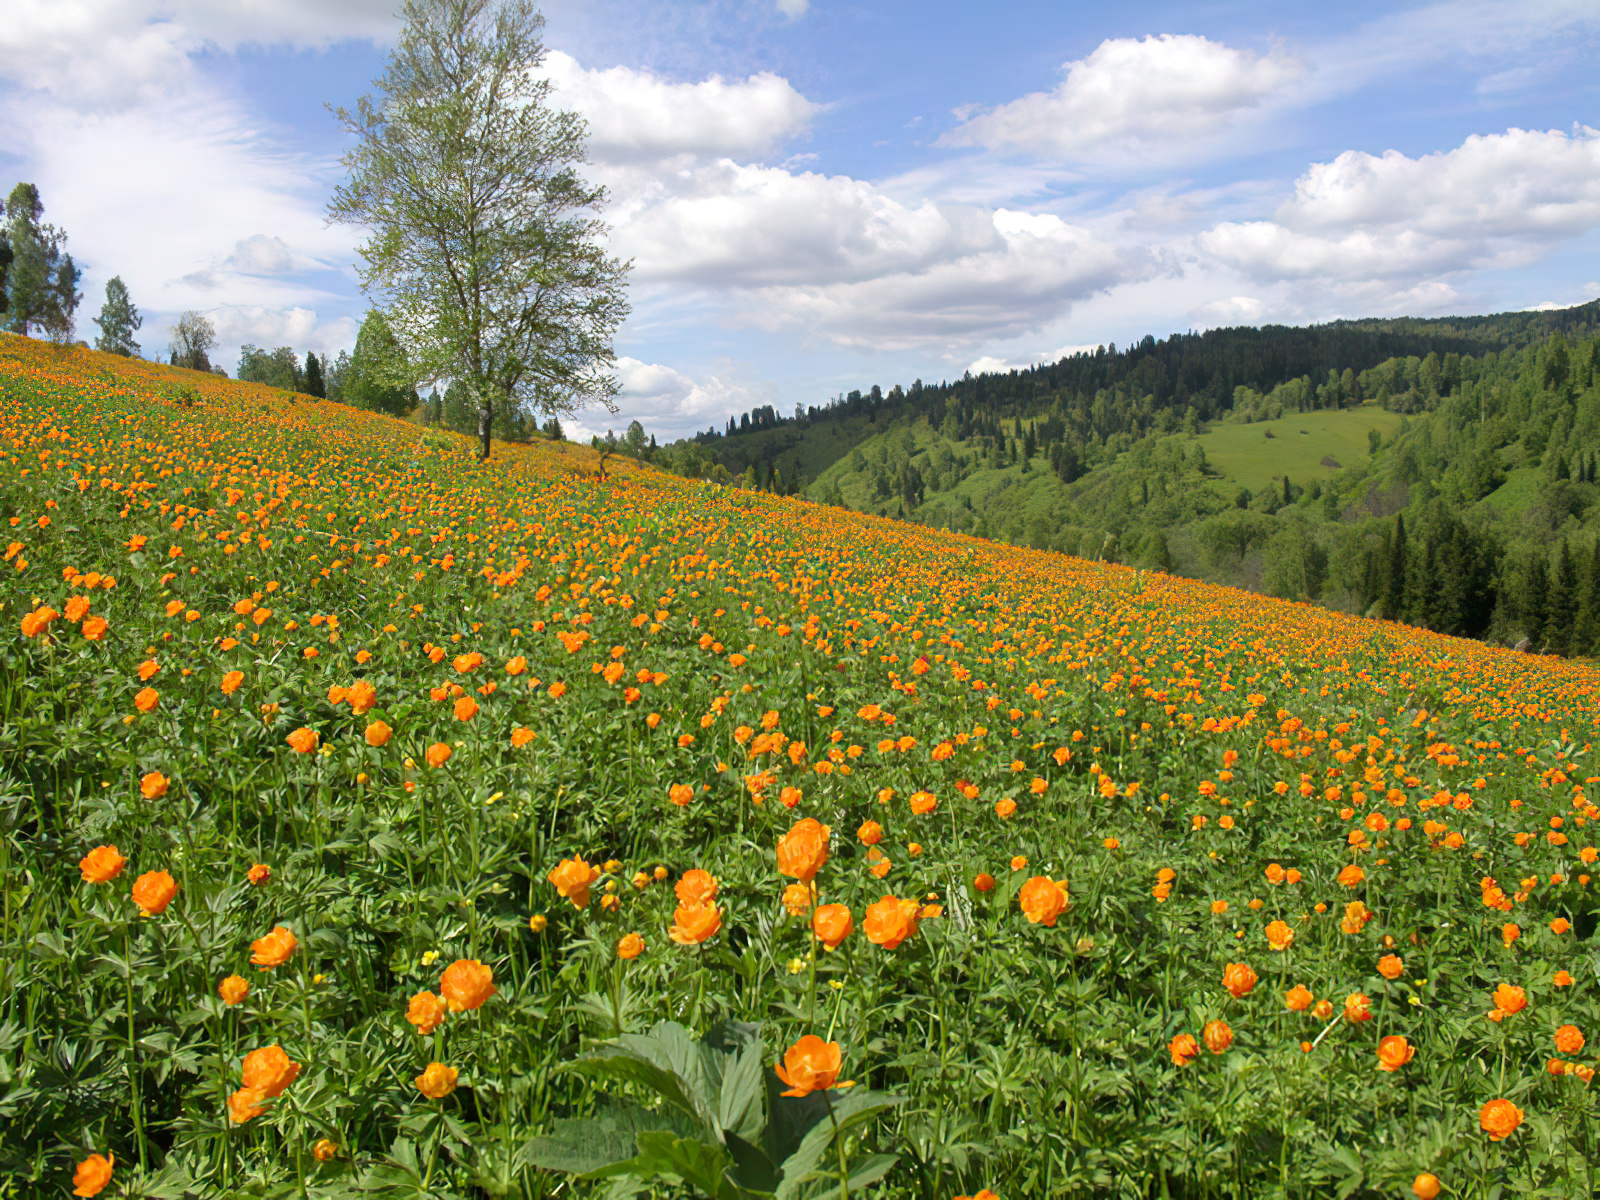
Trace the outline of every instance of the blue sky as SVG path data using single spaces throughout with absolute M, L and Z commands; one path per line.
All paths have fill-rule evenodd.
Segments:
M 554 0 L 543 8 L 557 98 L 589 119 L 591 174 L 609 187 L 613 247 L 634 261 L 632 316 L 617 338 L 622 411 L 582 413 L 578 429 L 620 428 L 634 416 L 666 441 L 758 404 L 818 403 L 844 390 L 1047 360 L 1074 348 L 1224 324 L 1303 323 L 1342 316 L 1469 313 L 1577 303 L 1600 295 L 1600 8 L 1594 0 L 1325 5 L 1247 2 L 1163 4 Z M 212 314 L 231 370 L 242 342 L 333 352 L 350 345 L 366 304 L 353 272 L 358 232 L 322 221 L 343 141 L 323 103 L 350 104 L 379 72 L 395 25 L 388 0 L 9 0 L 0 31 L 0 187 L 32 179 L 87 272 L 81 334 L 90 338 L 106 278 L 120 273 L 145 315 L 144 352 L 164 353 L 169 323 L 187 307 Z

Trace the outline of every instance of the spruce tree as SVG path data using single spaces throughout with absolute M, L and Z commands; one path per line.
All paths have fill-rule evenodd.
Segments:
M 1571 644 L 1579 600 L 1577 571 L 1568 543 L 1563 541 L 1558 552 L 1548 596 L 1544 629 L 1544 640 L 1547 647 L 1563 654 L 1571 653 Z
M 1587 573 L 1581 590 L 1570 653 L 1576 655 L 1595 655 L 1600 652 L 1600 538 L 1591 547 Z
M 1403 620 L 1406 595 L 1407 571 L 1409 561 L 1406 530 L 1402 514 L 1397 514 L 1394 534 L 1390 544 L 1384 579 L 1384 617 L 1393 620 Z
M 305 393 L 318 398 L 325 398 L 325 388 L 322 365 L 317 355 L 309 350 L 306 355 L 305 364 L 303 372 L 303 385 Z
M 93 319 L 102 332 L 96 340 L 95 348 L 100 351 L 131 357 L 138 354 L 140 347 L 133 339 L 134 332 L 142 327 L 142 320 L 123 282 L 118 275 L 107 282 L 106 297 L 99 317 Z
M 1517 600 L 1517 608 L 1530 643 L 1535 650 L 1542 645 L 1541 640 L 1548 616 L 1549 576 L 1547 556 L 1543 551 L 1535 549 L 1525 563 L 1521 583 L 1521 593 Z

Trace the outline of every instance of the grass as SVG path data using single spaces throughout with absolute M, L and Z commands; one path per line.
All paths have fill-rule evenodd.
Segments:
M 1594 940 L 1596 671 L 1182 580 L 665 476 L 624 463 L 603 483 L 574 449 L 497 446 L 493 460 L 383 417 L 191 373 L 0 338 L 0 513 L 10 528 L 0 592 L 0 1174 L 22 1195 L 101 1187 L 125 1196 L 539 1196 L 644 1194 L 949 1200 L 954 1195 L 1163 1197 L 1397 1195 L 1424 1171 L 1464 1197 L 1593 1195 L 1598 1112 L 1591 1086 L 1600 1018 Z
M 1290 414 L 1275 420 L 1248 424 L 1216 423 L 1198 439 L 1212 467 L 1230 480 L 1256 491 L 1281 482 L 1286 473 L 1296 485 L 1304 486 L 1313 480 L 1330 478 L 1341 469 L 1363 462 L 1369 457 L 1368 432 L 1375 429 L 1385 438 L 1392 436 L 1404 417 L 1369 404 L 1355 409 Z M 1338 466 L 1325 464 L 1323 458 L 1331 458 Z

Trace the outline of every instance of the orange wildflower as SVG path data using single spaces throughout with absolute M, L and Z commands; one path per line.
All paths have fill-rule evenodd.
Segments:
M 678 807 L 685 807 L 691 802 L 694 796 L 694 788 L 685 784 L 673 784 L 669 789 L 669 800 Z
M 1310 991 L 1302 985 L 1296 985 L 1285 994 L 1285 1006 L 1291 1011 L 1299 1012 L 1304 1011 L 1313 1004 L 1314 996 Z
M 1522 1122 L 1525 1113 L 1507 1099 L 1495 1099 L 1484 1104 L 1480 1111 L 1480 1126 L 1490 1137 L 1490 1141 L 1501 1141 L 1515 1132 Z
M 1361 993 L 1352 993 L 1345 998 L 1344 1005 L 1344 1010 L 1347 1020 L 1353 1023 L 1361 1023 L 1372 1019 L 1371 1003 L 1369 998 Z
M 458 959 L 445 969 L 440 980 L 440 992 L 452 1012 L 476 1010 L 491 997 L 496 994 L 491 968 L 476 960 Z
M 630 932 L 622 937 L 617 943 L 616 952 L 619 958 L 625 960 L 631 960 L 639 956 L 645 949 L 644 939 L 636 932 Z
M 390 726 L 382 720 L 377 720 L 372 722 L 366 727 L 364 736 L 368 745 L 376 748 L 380 748 L 388 743 L 393 732 Z
M 135 708 L 140 712 L 147 714 L 155 710 L 159 702 L 159 692 L 150 687 L 145 687 L 138 692 L 134 699 Z
M 1233 1032 L 1226 1022 L 1219 1020 L 1212 1020 L 1203 1027 L 1202 1038 L 1208 1050 L 1215 1055 L 1221 1055 L 1230 1047 L 1233 1041 Z
M 113 844 L 92 849 L 80 862 L 80 873 L 84 882 L 93 883 L 106 883 L 116 878 L 122 871 L 126 861 Z
M 696 945 L 707 941 L 719 931 L 721 922 L 721 911 L 710 903 L 680 904 L 675 911 L 673 924 L 669 928 L 669 935 L 674 942 L 683 945 Z
M 830 904 L 817 907 L 812 916 L 812 927 L 815 935 L 829 950 L 836 949 L 853 932 L 853 917 L 846 905 Z
M 1498 985 L 1493 996 L 1494 1004 L 1496 1008 L 1507 1014 L 1514 1014 L 1523 1010 L 1527 1003 L 1526 992 L 1520 987 L 1503 983 Z
M 448 743 L 432 743 L 427 749 L 425 757 L 428 764 L 431 768 L 441 768 L 453 756 L 453 749 Z
M 74 1188 L 73 1195 L 80 1197 L 93 1197 L 103 1190 L 111 1181 L 114 1164 L 114 1155 L 108 1157 L 94 1153 L 76 1165 L 73 1178 Z
M 1168 1048 L 1174 1064 L 1179 1067 L 1190 1065 L 1200 1056 L 1200 1046 L 1196 1039 L 1191 1034 L 1184 1033 L 1175 1036 L 1171 1041 Z
M 842 1052 L 838 1043 L 824 1041 L 815 1035 L 803 1035 L 787 1052 L 783 1062 L 775 1067 L 776 1074 L 789 1088 L 781 1094 L 787 1097 L 803 1097 L 815 1091 L 825 1091 L 834 1087 L 842 1066 Z
M 140 875 L 132 887 L 131 897 L 145 916 L 154 916 L 163 913 L 177 893 L 177 884 L 167 871 L 152 871 Z
M 235 1006 L 243 1002 L 249 994 L 250 986 L 247 980 L 235 973 L 222 979 L 218 987 L 218 995 L 226 1005 Z
M 1061 913 L 1065 911 L 1070 903 L 1065 881 L 1058 882 L 1044 876 L 1036 876 L 1029 879 L 1019 890 L 1018 897 L 1022 911 L 1029 922 L 1053 927 Z
M 1559 1051 L 1566 1054 L 1575 1055 L 1582 1051 L 1586 1040 L 1583 1034 L 1576 1026 L 1569 1024 L 1564 1024 L 1557 1029 L 1554 1036 L 1555 1045 Z
M 777 865 L 780 873 L 805 882 L 810 882 L 828 859 L 829 828 L 813 818 L 805 818 L 793 826 L 777 843 Z
M 257 863 L 252 866 L 247 873 L 247 881 L 254 886 L 262 886 L 271 881 L 272 871 L 269 865 Z
M 1241 998 L 1253 990 L 1258 980 L 1256 972 L 1245 963 L 1233 963 L 1226 966 L 1223 977 L 1223 985 L 1235 998 Z
M 252 942 L 252 953 L 251 962 L 260 969 L 268 969 L 280 966 L 287 962 L 297 947 L 297 939 L 292 931 L 282 926 L 277 926 L 268 934 Z
M 246 1055 L 243 1061 L 243 1083 L 245 1088 L 262 1098 L 276 1098 L 297 1078 L 302 1065 L 292 1061 L 277 1043 L 253 1051 Z
M 441 1100 L 453 1092 L 456 1088 L 459 1073 L 457 1069 L 433 1061 L 414 1081 L 417 1090 L 430 1099 Z
M 160 772 L 148 772 L 141 780 L 141 794 L 147 799 L 156 799 L 165 795 L 169 787 L 169 781 Z
M 1397 956 L 1392 954 L 1381 957 L 1376 966 L 1381 976 L 1391 981 L 1397 979 L 1403 972 L 1403 961 Z
M 1382 1039 L 1377 1049 L 1380 1069 L 1386 1072 L 1395 1072 L 1410 1062 L 1414 1056 L 1415 1050 L 1403 1036 L 1391 1035 Z
M 314 752 L 320 744 L 320 738 L 317 732 L 309 728 L 302 727 L 291 732 L 286 739 L 289 746 L 296 752 L 302 754 L 309 754 Z
M 907 938 L 915 934 L 921 905 L 914 899 L 899 899 L 886 894 L 881 900 L 868 906 L 864 916 L 863 931 L 868 940 L 885 949 L 894 949 Z
M 812 890 L 809 884 L 795 883 L 787 886 L 784 890 L 782 898 L 783 905 L 791 915 L 797 917 L 805 915 L 812 907 Z
M 1285 922 L 1281 920 L 1275 920 L 1266 927 L 1265 934 L 1270 948 L 1275 951 L 1282 951 L 1288 949 L 1293 943 L 1295 936 L 1294 930 Z
M 432 1034 L 444 1021 L 449 1010 L 446 1000 L 430 991 L 425 990 L 413 995 L 410 999 L 405 1020 L 414 1026 L 418 1034 L 425 1036 Z
M 590 888 L 600 875 L 600 869 L 589 864 L 580 857 L 564 859 L 547 875 L 547 880 L 555 886 L 559 894 L 579 910 L 588 907 Z

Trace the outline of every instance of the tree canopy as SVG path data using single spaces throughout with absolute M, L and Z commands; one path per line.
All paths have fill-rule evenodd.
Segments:
M 449 380 L 465 385 L 477 404 L 483 455 L 488 456 L 495 404 L 545 413 L 569 412 L 594 401 L 611 407 L 617 390 L 611 337 L 628 312 L 623 287 L 628 265 L 606 254 L 599 213 L 606 191 L 580 178 L 586 127 L 578 115 L 549 107 L 551 82 L 537 73 L 546 53 L 539 36 L 544 21 L 527 0 L 406 0 L 402 34 L 377 85 L 380 93 L 336 114 L 358 143 L 343 159 L 349 176 L 329 202 L 330 219 L 364 226 L 371 232 L 360 247 L 362 285 L 381 299 L 390 325 L 407 356 L 411 384 Z
M 115 276 L 106 284 L 106 297 L 99 316 L 93 319 L 101 331 L 95 345 L 96 350 L 130 357 L 138 354 L 140 347 L 132 335 L 142 326 L 142 318 L 133 302 L 126 286 L 119 276 Z
M 82 294 L 76 291 L 80 274 L 70 254 L 65 251 L 66 233 L 42 221 L 44 208 L 35 184 L 18 182 L 2 207 L 5 217 L 4 249 L 0 254 L 0 290 L 4 296 L 5 327 L 26 337 L 35 326 L 60 342 L 71 338 L 74 328 L 74 315 Z

